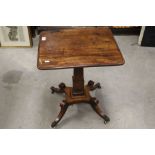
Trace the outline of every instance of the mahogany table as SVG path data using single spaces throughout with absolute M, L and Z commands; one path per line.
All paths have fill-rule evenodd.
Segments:
M 45 31 L 40 34 L 40 39 L 38 53 L 38 69 L 45 70 L 59 69 L 72 68 L 74 69 L 72 80 L 73 80 L 73 87 L 68 87 L 63 83 L 59 83 L 59 88 L 51 87 L 52 93 L 65 93 L 66 97 L 60 105 L 61 109 L 57 117 L 51 126 L 54 128 L 61 119 L 70 105 L 82 103 L 89 103 L 95 111 L 100 116 L 104 119 L 104 123 L 110 121 L 109 117 L 101 110 L 98 104 L 100 102 L 96 98 L 91 96 L 89 92 L 94 90 L 97 88 L 101 88 L 100 83 L 95 83 L 91 80 L 84 86 L 84 67 L 92 67 L 121 65 L 125 62 L 109 28 L 105 27 L 100 27 L 96 28 L 78 28 L 61 30 L 56 32 Z

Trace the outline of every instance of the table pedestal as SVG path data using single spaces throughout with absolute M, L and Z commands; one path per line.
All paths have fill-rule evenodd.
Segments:
M 99 102 L 95 97 L 91 97 L 90 93 L 89 92 L 94 90 L 98 88 L 100 89 L 101 88 L 100 83 L 96 83 L 96 84 L 92 81 L 90 80 L 87 85 L 84 85 L 84 78 L 83 74 L 84 72 L 83 68 L 79 68 L 74 68 L 73 83 L 73 87 L 65 87 L 67 86 L 63 83 L 61 83 L 59 84 L 59 88 L 51 87 L 52 94 L 53 93 L 65 93 L 66 97 L 63 101 L 63 103 L 60 103 L 61 110 L 54 122 L 53 122 L 51 126 L 52 128 L 56 126 L 57 124 L 62 118 L 70 105 L 82 103 L 86 103 L 90 104 L 97 114 L 103 118 L 105 124 L 110 121 L 109 117 L 105 115 L 103 111 L 100 108 L 98 104 Z

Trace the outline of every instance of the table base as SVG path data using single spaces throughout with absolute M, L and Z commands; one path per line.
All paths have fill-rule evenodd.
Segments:
M 66 97 L 63 101 L 63 103 L 60 103 L 61 110 L 60 111 L 57 117 L 54 122 L 53 122 L 51 126 L 52 128 L 55 127 L 62 118 L 70 105 L 82 103 L 87 103 L 91 105 L 91 106 L 98 115 L 104 119 L 104 122 L 105 124 L 110 121 L 109 117 L 105 115 L 105 114 L 101 109 L 98 104 L 99 102 L 95 97 L 91 97 L 90 92 L 98 88 L 101 88 L 100 83 L 94 84 L 94 82 L 93 81 L 89 81 L 87 85 L 84 88 L 84 94 L 82 95 L 73 95 L 73 88 L 71 87 L 65 87 L 67 86 L 63 83 L 59 84 L 59 88 L 51 87 L 52 93 L 65 93 Z

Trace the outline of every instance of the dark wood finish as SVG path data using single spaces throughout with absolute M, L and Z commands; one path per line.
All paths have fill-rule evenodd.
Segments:
M 73 78 L 73 90 L 72 94 L 75 95 L 83 95 L 84 93 L 84 81 L 83 72 L 83 68 L 74 68 L 74 74 L 72 78 Z
M 57 117 L 51 126 L 55 127 L 60 120 L 61 120 L 65 113 L 67 109 L 70 105 L 82 103 L 86 103 L 90 104 L 97 114 L 103 118 L 105 123 L 109 122 L 110 120 L 100 108 L 98 104 L 99 102 L 95 97 L 91 97 L 90 92 L 98 88 L 101 88 L 100 83 L 95 83 L 90 80 L 87 85 L 84 86 L 84 72 L 83 67 L 106 66 L 116 65 L 120 65 L 124 64 L 124 60 L 116 43 L 111 32 L 108 28 L 79 28 L 75 29 L 69 29 L 56 32 L 43 32 L 40 37 L 39 49 L 38 56 L 38 69 L 49 69 L 70 68 L 74 68 L 73 77 L 73 87 L 68 87 L 63 83 L 59 84 L 59 88 L 51 87 L 52 93 L 56 92 L 57 93 L 65 93 L 66 97 L 60 105 L 61 109 Z
M 91 97 L 90 93 L 88 92 L 91 90 L 91 86 L 87 85 L 84 88 L 84 93 L 81 95 L 76 95 L 78 94 L 74 95 L 73 92 L 73 88 L 71 87 L 65 87 L 63 92 L 62 90 L 61 93 L 65 93 L 66 96 L 64 100 L 63 99 L 63 103 L 60 104 L 61 109 L 57 117 L 54 122 L 53 122 L 51 126 L 52 128 L 56 126 L 60 120 L 61 120 L 69 106 L 75 104 L 83 103 L 87 103 L 91 105 L 94 110 L 98 115 L 104 119 L 104 122 L 105 124 L 109 122 L 110 120 L 108 116 L 102 111 L 98 104 L 99 102 L 95 97 Z M 94 90 L 100 87 L 97 87 L 92 90 Z M 59 91 L 58 93 L 60 93 Z
M 54 122 L 52 122 L 51 126 L 52 128 L 55 127 L 62 118 L 67 110 L 69 105 L 66 103 L 60 103 L 61 110 L 60 111 L 57 117 Z
M 124 60 L 117 45 L 109 28 L 79 28 L 75 29 L 67 29 L 56 32 L 49 32 L 51 31 L 42 32 L 40 36 L 39 52 L 38 54 L 39 56 L 38 61 L 38 68 L 41 69 L 56 69 L 65 68 L 84 67 L 103 66 L 120 65 L 124 64 Z
M 62 103 L 60 105 L 61 109 L 57 117 L 54 122 L 53 122 L 51 126 L 52 128 L 56 126 L 59 121 L 61 120 L 68 108 L 68 106 L 75 104 L 84 103 L 89 103 L 98 115 L 104 119 L 104 122 L 105 124 L 110 121 L 109 117 L 105 115 L 105 114 L 100 108 L 98 104 L 99 102 L 95 97 L 91 97 L 90 93 L 89 92 L 98 88 L 101 88 L 100 83 L 96 83 L 96 85 L 91 79 L 85 87 L 84 85 L 83 68 L 74 68 L 73 83 L 73 87 L 65 87 L 67 86 L 63 83 L 60 83 L 59 86 L 59 88 L 51 87 L 52 93 L 56 92 L 57 93 L 65 93 L 66 96 Z
M 66 87 L 67 86 L 63 83 L 60 83 L 59 86 L 59 88 L 56 88 L 52 86 L 51 89 L 52 92 L 50 93 L 54 94 L 55 92 L 58 93 L 64 93 L 66 91 L 64 91 Z

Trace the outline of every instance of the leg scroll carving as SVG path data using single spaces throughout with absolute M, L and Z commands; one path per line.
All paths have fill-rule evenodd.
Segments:
M 102 110 L 100 108 L 98 104 L 99 102 L 99 101 L 95 99 L 97 98 L 92 98 L 90 102 L 91 105 L 94 110 L 98 115 L 104 119 L 104 122 L 105 124 L 109 122 L 110 120 L 110 118 L 108 116 L 104 114 Z
M 94 81 L 90 80 L 87 85 L 91 91 L 95 90 L 96 89 L 100 89 L 101 87 L 100 83 L 96 83 L 96 85 Z
M 63 83 L 60 83 L 58 88 L 52 87 L 51 88 L 51 93 L 65 93 L 66 97 L 60 105 L 61 108 L 59 113 L 56 119 L 55 120 L 51 125 L 52 128 L 54 128 L 59 122 L 62 118 L 66 112 L 69 106 L 71 105 L 86 102 L 84 103 L 89 103 L 97 114 L 104 119 L 104 122 L 105 124 L 110 121 L 109 117 L 105 115 L 105 114 L 100 108 L 98 104 L 99 102 L 95 97 L 91 97 L 91 96 L 89 92 L 92 91 L 96 89 L 100 89 L 101 87 L 100 83 L 96 83 L 95 85 L 95 82 L 90 80 L 86 86 L 84 86 L 84 79 L 83 72 L 83 68 L 74 68 L 73 81 L 73 87 L 65 87 L 67 86 Z
M 51 126 L 53 129 L 62 118 L 67 110 L 69 105 L 66 103 L 61 103 L 60 105 L 61 109 L 60 112 L 55 120 L 51 125 Z
M 64 83 L 60 83 L 59 86 L 59 88 L 56 88 L 52 86 L 50 89 L 51 89 L 51 93 L 54 94 L 55 92 L 58 93 L 64 93 L 64 88 L 65 90 L 66 86 Z

